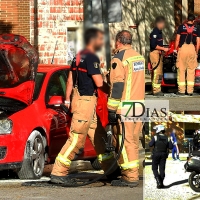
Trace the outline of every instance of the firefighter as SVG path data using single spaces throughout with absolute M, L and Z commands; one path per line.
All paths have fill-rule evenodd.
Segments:
M 198 29 L 194 26 L 195 17 L 193 14 L 189 14 L 187 23 L 180 25 L 178 29 L 176 38 L 175 47 L 174 53 L 176 54 L 178 49 L 177 61 L 176 62 L 177 72 L 177 76 L 178 90 L 177 95 L 185 95 L 185 91 L 190 96 L 194 95 L 193 94 L 194 88 L 195 70 L 198 65 L 197 60 L 197 56 L 199 49 L 199 41 L 200 33 Z M 187 89 L 186 86 L 186 71 L 187 73 Z
M 145 96 L 145 62 L 144 57 L 135 51 L 132 47 L 132 35 L 128 30 L 123 30 L 116 35 L 116 41 L 115 46 L 117 54 L 113 58 L 111 62 L 110 78 L 110 82 L 111 88 L 109 97 L 108 102 L 109 120 L 110 124 L 113 124 L 114 133 L 115 133 L 117 140 L 116 139 L 117 144 L 121 144 L 121 134 L 122 128 L 120 122 L 118 124 L 117 121 L 116 114 L 121 114 L 121 105 L 122 101 L 139 101 L 143 101 Z M 111 183 L 112 186 L 122 186 L 135 187 L 138 185 L 139 175 L 138 169 L 139 167 L 139 133 L 142 127 L 142 122 L 125 122 L 125 138 L 124 147 L 120 158 L 118 162 L 121 169 L 121 178 L 118 180 L 113 180 Z
M 162 30 L 164 29 L 165 25 L 165 18 L 162 16 L 158 16 L 155 21 L 155 27 L 153 30 L 150 35 L 150 56 L 149 54 L 150 61 L 153 71 L 152 85 L 153 95 L 156 96 L 162 96 L 164 95 L 162 91 L 161 90 L 161 83 L 163 75 L 163 60 L 162 51 L 166 52 L 169 51 L 169 48 L 167 48 L 163 47 L 163 39 Z
M 165 135 L 165 127 L 162 125 L 158 125 L 154 127 L 154 129 L 156 132 L 156 134 L 152 139 L 149 144 L 150 147 L 154 147 L 153 151 L 152 162 L 152 170 L 157 183 L 157 188 L 159 189 L 164 187 L 163 183 L 165 176 L 165 170 L 166 160 L 168 157 L 168 149 L 172 149 L 173 147 L 173 146 L 170 139 Z M 158 170 L 158 166 L 159 168 L 159 173 Z
M 84 147 L 87 133 L 98 155 L 98 159 L 104 163 L 103 169 L 106 171 L 114 161 L 114 155 L 110 153 L 104 154 L 105 150 L 105 145 L 103 141 L 102 137 L 106 138 L 106 133 L 99 121 L 96 115 L 97 92 L 97 88 L 102 88 L 103 90 L 104 85 L 103 78 L 101 74 L 99 66 L 100 62 L 98 57 L 94 54 L 103 47 L 103 32 L 100 30 L 95 28 L 91 28 L 86 31 L 84 36 L 86 47 L 84 50 L 77 54 L 72 63 L 71 68 L 67 82 L 66 99 L 65 103 L 68 108 L 71 105 L 73 115 L 71 123 L 69 138 L 56 158 L 51 175 L 51 182 L 53 183 L 69 185 L 70 186 L 76 183 L 75 180 L 70 179 L 68 175 L 71 162 L 77 155 L 81 153 Z M 72 92 L 72 102 L 70 102 L 70 96 Z M 116 168 L 112 168 L 114 172 L 117 168 L 117 163 Z

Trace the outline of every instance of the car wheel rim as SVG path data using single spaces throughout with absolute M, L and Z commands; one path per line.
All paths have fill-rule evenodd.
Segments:
M 37 175 L 40 174 L 43 168 L 43 146 L 42 142 L 39 138 L 35 138 L 33 145 L 32 156 L 32 161 L 34 173 Z
M 193 179 L 193 183 L 196 188 L 200 188 L 200 178 L 198 173 L 197 175 L 195 175 Z

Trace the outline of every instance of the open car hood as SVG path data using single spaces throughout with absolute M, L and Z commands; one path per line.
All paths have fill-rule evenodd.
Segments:
M 22 36 L 10 34 L 4 34 L 0 36 L 0 97 L 11 98 L 23 102 L 28 105 L 32 104 L 32 99 L 34 90 L 35 82 L 35 76 L 37 71 L 38 63 L 38 53 L 28 41 Z

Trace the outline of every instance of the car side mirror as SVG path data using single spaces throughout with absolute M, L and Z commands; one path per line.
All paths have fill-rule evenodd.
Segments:
M 50 97 L 50 99 L 48 103 L 49 106 L 61 106 L 59 105 L 63 104 L 64 98 L 61 96 L 54 96 Z

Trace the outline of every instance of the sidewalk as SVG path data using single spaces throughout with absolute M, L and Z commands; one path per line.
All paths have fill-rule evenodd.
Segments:
M 157 189 L 156 186 L 156 182 L 153 175 L 151 168 L 151 160 L 146 160 L 145 173 L 144 199 L 147 200 L 189 200 L 200 199 L 200 194 L 195 192 L 189 187 L 188 180 L 190 173 L 185 173 L 184 167 L 185 161 L 181 161 L 181 162 L 177 161 L 173 161 L 169 159 L 168 158 L 166 165 L 166 177 L 164 181 L 166 188 L 162 189 Z M 185 158 L 186 154 L 183 154 L 183 158 Z

